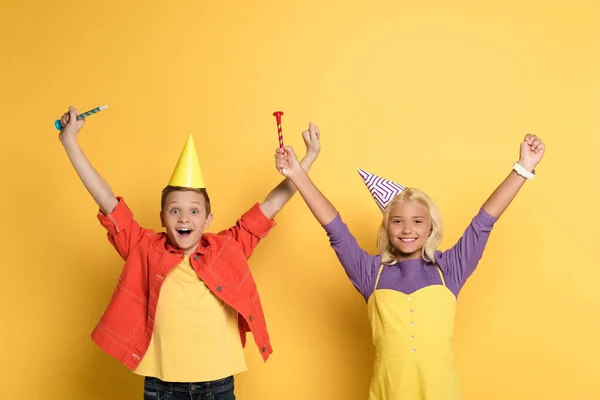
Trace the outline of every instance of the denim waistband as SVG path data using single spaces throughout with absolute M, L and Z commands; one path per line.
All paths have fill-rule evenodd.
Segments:
M 217 380 L 204 382 L 166 382 L 154 377 L 145 377 L 145 389 L 157 389 L 164 392 L 171 393 L 175 392 L 186 393 L 200 393 L 208 391 L 220 391 L 232 389 L 234 384 L 234 380 L 233 375 L 225 378 Z

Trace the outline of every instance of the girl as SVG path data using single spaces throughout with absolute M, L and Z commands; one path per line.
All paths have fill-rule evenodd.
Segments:
M 453 360 L 452 345 L 456 299 L 464 283 L 473 272 L 482 254 L 494 223 L 506 209 L 526 181 L 534 176 L 534 169 L 544 156 L 545 145 L 534 135 L 527 134 L 520 146 L 520 158 L 506 178 L 485 202 L 456 245 L 444 252 L 437 250 L 442 234 L 440 217 L 436 206 L 428 196 L 418 189 L 405 188 L 386 205 L 378 237 L 379 255 L 373 256 L 362 250 L 334 207 L 317 188 L 300 166 L 292 148 L 288 146 L 277 150 L 275 156 L 277 169 L 294 183 L 315 217 L 327 232 L 332 246 L 351 281 L 366 300 L 375 348 L 375 362 L 370 390 L 370 400 L 454 400 L 460 398 L 459 383 Z M 319 136 L 318 128 L 311 123 L 310 133 Z

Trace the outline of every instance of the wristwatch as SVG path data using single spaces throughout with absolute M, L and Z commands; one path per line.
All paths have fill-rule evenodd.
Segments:
M 529 171 L 517 162 L 515 162 L 513 166 L 513 168 L 516 172 L 518 174 L 529 180 L 532 180 L 535 176 L 535 170 L 532 172 Z

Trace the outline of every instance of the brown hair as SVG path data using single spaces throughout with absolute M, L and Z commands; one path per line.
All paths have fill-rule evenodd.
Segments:
M 176 186 L 171 186 L 169 185 L 164 188 L 162 192 L 161 199 L 161 210 L 164 210 L 166 199 L 168 195 L 172 192 L 179 191 L 192 191 L 203 195 L 205 202 L 205 206 L 206 216 L 210 215 L 211 211 L 210 199 L 207 192 L 205 188 L 191 188 Z

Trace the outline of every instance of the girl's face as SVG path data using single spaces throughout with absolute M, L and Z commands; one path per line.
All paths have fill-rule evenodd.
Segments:
M 429 236 L 431 228 L 431 220 L 428 210 L 423 206 L 414 202 L 402 202 L 394 205 L 390 211 L 388 223 L 388 233 L 390 241 L 399 254 L 398 255 L 400 260 L 405 259 L 422 258 L 422 250 Z

